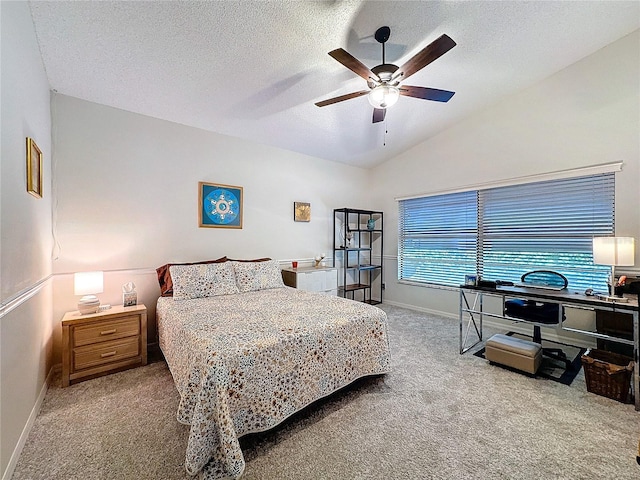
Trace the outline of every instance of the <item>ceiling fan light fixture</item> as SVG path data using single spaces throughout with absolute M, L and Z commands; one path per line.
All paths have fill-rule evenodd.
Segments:
M 379 109 L 385 109 L 394 105 L 397 101 L 399 97 L 399 89 L 393 86 L 385 84 L 376 87 L 371 90 L 368 95 L 368 100 L 373 107 Z
M 418 52 L 401 66 L 386 62 L 385 53 L 385 43 L 389 40 L 390 30 L 389 26 L 383 26 L 376 31 L 375 38 L 382 46 L 382 63 L 370 69 L 360 61 L 341 48 L 330 51 L 329 55 L 367 82 L 368 90 L 361 90 L 314 103 L 317 107 L 322 107 L 367 95 L 369 103 L 374 107 L 372 122 L 374 124 L 384 121 L 387 108 L 393 106 L 397 101 L 400 95 L 425 100 L 441 102 L 448 102 L 456 92 L 425 87 L 404 85 L 400 86 L 401 82 L 439 58 L 457 45 L 448 35 L 443 34 Z

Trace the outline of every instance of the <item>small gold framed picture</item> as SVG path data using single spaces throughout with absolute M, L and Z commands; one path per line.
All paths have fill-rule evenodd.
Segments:
M 299 222 L 310 222 L 310 214 L 311 212 L 310 207 L 310 203 L 300 202 L 294 202 L 294 221 Z
M 27 137 L 26 147 L 27 151 L 26 157 L 27 167 L 27 192 L 38 198 L 42 198 L 43 171 L 42 158 L 42 152 L 32 138 Z

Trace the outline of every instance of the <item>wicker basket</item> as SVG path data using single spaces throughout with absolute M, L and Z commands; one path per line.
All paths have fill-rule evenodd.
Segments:
M 600 395 L 625 403 L 631 402 L 630 395 L 631 377 L 633 372 L 634 364 L 633 360 L 626 356 L 602 350 L 592 349 L 586 352 L 581 358 L 584 369 L 587 391 Z

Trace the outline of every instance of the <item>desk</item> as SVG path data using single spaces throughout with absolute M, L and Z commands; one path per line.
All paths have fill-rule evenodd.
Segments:
M 460 286 L 459 337 L 460 355 L 465 353 L 483 340 L 482 325 L 484 316 L 516 321 L 523 320 L 505 316 L 504 311 L 504 303 L 507 298 L 522 298 L 539 302 L 554 303 L 573 308 L 627 313 L 632 315 L 633 327 L 633 340 L 626 339 L 605 334 L 567 327 L 561 324 L 562 330 L 574 332 L 623 344 L 633 345 L 633 351 L 634 369 L 632 381 L 632 388 L 635 398 L 635 409 L 640 411 L 640 387 L 639 362 L 640 338 L 639 309 L 637 296 L 627 297 L 628 302 L 612 302 L 600 299 L 595 296 L 586 296 L 580 293 L 567 290 L 560 291 L 509 286 L 502 286 L 494 288 L 464 285 Z M 483 311 L 483 300 L 486 295 L 500 298 L 502 303 L 502 315 Z M 478 339 L 468 346 L 469 334 L 473 332 Z M 467 327 L 465 332 L 463 326 L 465 317 L 467 317 Z

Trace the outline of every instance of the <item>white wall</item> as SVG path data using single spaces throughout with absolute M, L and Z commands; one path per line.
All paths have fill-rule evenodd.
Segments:
M 506 180 L 513 178 L 618 161 L 624 161 L 623 171 L 616 175 L 616 234 L 634 237 L 640 243 L 640 94 L 640 32 L 636 31 L 534 86 L 494 106 L 471 117 L 375 169 L 373 173 L 375 207 L 384 210 L 388 227 L 385 237 L 386 299 L 391 302 L 438 311 L 450 315 L 458 314 L 458 290 L 436 289 L 404 285 L 397 283 L 397 203 L 393 198 Z M 640 266 L 640 248 L 636 249 L 636 266 Z
M 2 2 L 2 175 L 1 201 L 2 239 L 1 300 L 5 300 L 47 276 L 51 270 L 51 126 L 48 84 L 36 41 L 28 4 L 24 3 Z M 33 138 L 43 153 L 44 163 L 44 198 L 38 199 L 26 192 L 26 137 Z
M 121 285 L 132 279 L 140 289 L 139 298 L 153 311 L 159 291 L 154 269 L 167 262 L 193 261 L 220 257 L 245 258 L 269 257 L 281 260 L 310 259 L 323 252 L 330 254 L 332 247 L 332 209 L 342 207 L 368 208 L 368 171 L 124 111 L 61 95 L 54 95 L 52 110 L 54 125 L 56 203 L 54 209 L 56 239 L 59 245 L 54 263 L 55 281 L 54 319 L 61 318 L 66 310 L 75 309 L 77 298 L 72 295 L 72 272 L 97 269 L 105 270 L 105 293 L 99 296 L 103 302 L 121 303 Z M 198 185 L 200 181 L 240 186 L 244 189 L 243 229 L 198 228 Z M 311 202 L 311 222 L 305 223 L 293 221 L 293 201 Z M 155 324 L 150 320 L 149 340 L 155 339 Z M 56 360 L 59 355 L 59 328 L 56 324 Z
M 27 2 L 0 2 L 1 32 L 1 108 L 0 205 L 0 437 L 0 471 L 4 477 L 10 474 L 24 439 L 23 430 L 37 411 L 51 366 L 51 246 L 51 207 L 52 203 L 51 180 L 51 126 L 48 82 L 43 67 Z M 43 199 L 36 198 L 26 192 L 26 137 L 33 137 L 44 155 L 44 172 Z

